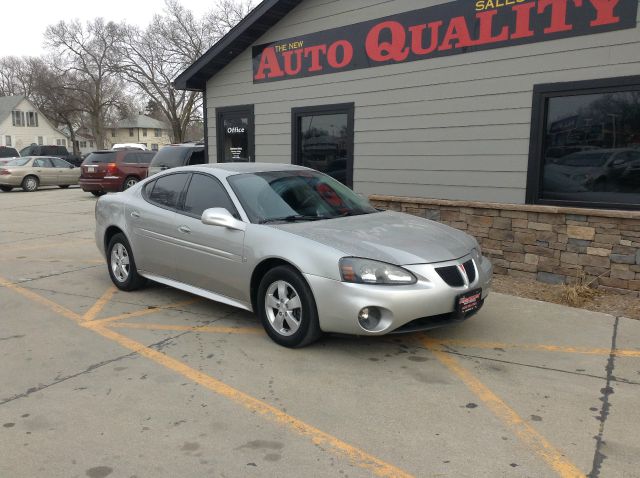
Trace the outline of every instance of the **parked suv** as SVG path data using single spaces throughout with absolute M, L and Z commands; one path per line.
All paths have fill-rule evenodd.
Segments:
M 149 167 L 149 176 L 164 170 L 177 167 L 191 165 L 204 164 L 206 161 L 204 147 L 204 143 L 193 143 L 173 144 L 162 147 L 153 159 Z
M 109 150 L 90 153 L 85 159 L 82 164 L 79 184 L 84 191 L 90 192 L 95 196 L 99 196 L 109 192 L 117 192 L 125 190 L 147 177 L 149 165 L 156 152 L 136 150 L 125 150 L 113 151 Z
M 0 146 L 0 165 L 6 164 L 13 159 L 21 157 L 16 149 L 11 147 L 5 146 Z
M 77 167 L 81 165 L 82 161 L 79 157 L 75 156 L 68 151 L 66 147 L 53 145 L 39 145 L 33 144 L 24 148 L 20 152 L 20 156 L 24 157 L 27 156 L 44 156 L 61 158 Z

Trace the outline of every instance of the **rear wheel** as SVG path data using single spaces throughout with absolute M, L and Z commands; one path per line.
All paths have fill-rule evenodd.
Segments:
M 0 186 L 0 190 L 1 190 L 5 192 L 9 192 L 13 190 L 13 187 L 11 186 Z
M 69 188 L 69 185 L 59 185 L 59 188 L 65 189 Z
M 119 289 L 126 291 L 132 291 L 140 288 L 145 284 L 146 279 L 138 274 L 131 248 L 124 234 L 118 233 L 110 239 L 107 249 L 107 260 L 109 273 L 112 281 Z
M 261 281 L 258 292 L 258 314 L 265 329 L 270 338 L 280 345 L 292 348 L 303 347 L 317 340 L 322 334 L 320 329 L 316 305 L 311 289 L 301 275 L 291 267 L 285 266 L 279 266 L 267 272 Z
M 105 192 L 101 191 L 91 191 L 91 195 L 92 193 L 95 197 L 99 197 L 105 194 Z
M 21 186 L 24 191 L 28 192 L 32 192 L 37 190 L 39 185 L 39 181 L 37 177 L 33 176 L 26 176 L 23 180 Z
M 133 177 L 127 177 L 124 182 L 123 185 L 123 191 L 128 189 L 138 183 L 139 181 L 137 178 Z

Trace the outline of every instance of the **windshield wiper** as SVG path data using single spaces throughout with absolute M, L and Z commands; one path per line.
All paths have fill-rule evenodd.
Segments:
M 260 221 L 260 224 L 265 224 L 277 222 L 287 222 L 292 223 L 290 222 L 307 221 L 315 221 L 322 220 L 328 218 L 321 216 L 316 216 L 294 215 L 284 217 L 276 218 L 271 218 Z

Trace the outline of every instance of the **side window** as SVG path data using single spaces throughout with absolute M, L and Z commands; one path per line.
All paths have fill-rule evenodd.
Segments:
M 216 179 L 210 176 L 201 174 L 194 174 L 191 181 L 186 195 L 183 209 L 188 214 L 200 217 L 205 210 L 211 208 L 225 208 L 236 217 L 238 217 L 237 212 L 226 191 L 220 182 Z
M 194 150 L 189 158 L 187 165 L 195 165 L 204 164 L 205 162 L 205 157 L 204 150 Z
M 42 167 L 49 168 L 53 167 L 53 166 L 50 160 L 45 158 L 40 158 L 33 161 L 33 167 Z
M 68 167 L 72 165 L 71 164 L 59 158 L 51 158 L 51 160 L 56 168 L 70 168 Z
M 155 186 L 148 196 L 150 201 L 161 206 L 169 208 L 176 208 L 189 176 L 188 174 L 171 174 L 160 178 L 155 181 Z
M 136 152 L 128 152 L 124 157 L 124 161 L 122 162 L 129 164 L 135 164 L 139 162 L 138 160 L 138 156 Z
M 150 164 L 151 160 L 153 159 L 154 155 L 153 153 L 139 153 L 137 154 L 138 158 L 138 163 L 146 165 Z

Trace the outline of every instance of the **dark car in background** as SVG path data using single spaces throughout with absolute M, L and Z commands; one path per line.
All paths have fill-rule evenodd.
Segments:
M 82 163 L 79 183 L 83 191 L 90 192 L 95 196 L 100 196 L 108 192 L 117 192 L 125 190 L 147 177 L 150 163 L 156 153 L 151 151 L 131 150 L 105 151 L 97 151 L 89 154 Z
M 156 154 L 149 167 L 149 176 L 168 169 L 183 166 L 206 164 L 205 150 L 205 146 L 203 142 L 189 142 L 191 143 L 173 144 L 165 146 Z
M 0 166 L 7 163 L 12 160 L 21 156 L 16 149 L 12 147 L 4 146 L 0 146 Z
M 51 145 L 41 145 L 33 144 L 24 148 L 20 152 L 20 156 L 38 156 L 57 157 L 66 161 L 79 168 L 82 163 L 81 158 L 70 153 L 65 146 Z

